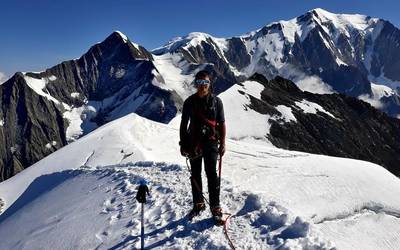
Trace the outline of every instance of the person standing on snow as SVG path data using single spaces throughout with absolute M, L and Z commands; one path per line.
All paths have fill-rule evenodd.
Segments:
M 215 220 L 222 220 L 222 211 L 219 198 L 220 190 L 220 184 L 216 167 L 218 155 L 223 156 L 225 152 L 225 140 L 226 130 L 223 105 L 220 98 L 212 94 L 212 85 L 209 72 L 202 70 L 195 75 L 194 83 L 198 91 L 186 99 L 183 105 L 182 114 L 182 118 L 180 126 L 180 146 L 181 154 L 190 159 L 191 171 L 191 181 L 193 200 L 193 209 L 189 214 L 189 218 L 199 215 L 205 209 L 205 205 L 202 193 L 202 181 L 201 177 L 202 165 L 204 159 L 204 166 L 208 182 L 209 199 L 211 212 Z

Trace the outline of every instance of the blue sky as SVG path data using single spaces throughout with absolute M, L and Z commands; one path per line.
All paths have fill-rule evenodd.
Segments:
M 378 1 L 366 0 L 347 1 L 343 0 L 321 1 L 309 0 L 305 1 L 293 1 L 219 0 L 187 1 L 115 0 L 99 0 L 95 1 L 83 0 L 1 0 L 0 5 L 0 79 L 2 72 L 9 76 L 18 71 L 39 71 L 52 66 L 62 61 L 80 57 L 84 53 L 94 44 L 103 40 L 114 30 L 119 30 L 126 34 L 131 40 L 142 45 L 149 50 L 161 46 L 173 37 L 182 36 L 195 31 L 205 32 L 217 37 L 226 37 L 238 35 L 257 29 L 271 22 L 281 20 L 287 20 L 300 15 L 311 9 L 319 7 L 335 13 L 357 13 L 385 19 L 400 27 L 400 2 L 393 0 L 382 0 Z

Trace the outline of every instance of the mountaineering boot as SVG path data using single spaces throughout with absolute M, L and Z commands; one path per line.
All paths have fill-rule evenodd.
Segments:
M 222 208 L 218 206 L 211 208 L 211 214 L 212 212 L 213 219 L 216 225 L 223 225 L 224 223 L 222 216 Z
M 193 208 L 188 215 L 189 220 L 190 220 L 194 217 L 200 215 L 201 212 L 205 210 L 206 207 L 204 203 L 196 203 L 193 207 Z

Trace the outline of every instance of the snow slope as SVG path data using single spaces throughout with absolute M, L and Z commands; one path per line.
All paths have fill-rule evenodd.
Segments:
M 0 184 L 0 196 L 4 203 L 3 212 L 0 216 L 0 249 L 131 249 L 140 247 L 140 207 L 134 198 L 138 181 L 143 178 L 149 179 L 152 195 L 146 207 L 146 244 L 149 248 L 200 249 L 229 249 L 221 228 L 212 226 L 208 211 L 192 223 L 188 223 L 184 217 L 191 206 L 189 175 L 183 158 L 179 156 L 178 141 L 179 116 L 169 126 L 153 122 L 131 114 L 107 124 L 75 142 L 57 151 L 19 174 Z M 223 160 L 222 206 L 234 215 L 229 226 L 229 233 L 237 249 L 273 249 L 278 247 L 293 249 L 329 249 L 333 247 L 340 249 L 398 249 L 400 245 L 400 180 L 381 167 L 367 162 L 287 151 L 256 143 L 254 139 L 247 138 L 247 142 L 231 139 L 226 142 L 228 150 Z

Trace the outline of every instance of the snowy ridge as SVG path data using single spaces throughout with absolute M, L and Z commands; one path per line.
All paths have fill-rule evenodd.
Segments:
M 190 187 L 184 157 L 179 157 L 178 138 L 179 116 L 168 125 L 153 122 L 133 114 L 124 117 L 109 123 L 59 150 L 12 178 L 0 184 L 0 197 L 4 202 L 3 213 L 0 217 L 0 237 L 5 240 L 0 242 L 0 248 L 32 246 L 44 249 L 49 247 L 68 248 L 73 241 L 77 248 L 124 249 L 137 248 L 139 243 L 139 207 L 134 198 L 138 181 L 143 178 L 149 179 L 152 195 L 146 207 L 146 246 L 168 248 L 172 247 L 183 248 L 228 248 L 227 243 L 220 228 L 212 226 L 207 211 L 193 223 L 186 223 L 184 217 L 191 206 Z M 259 248 L 264 249 L 284 247 L 291 249 L 310 248 L 329 249 L 333 247 L 358 249 L 389 249 L 400 245 L 400 231 L 398 227 L 400 210 L 400 180 L 381 167 L 367 162 L 283 150 L 272 147 L 252 138 L 246 138 L 247 142 L 227 139 L 228 151 L 223 161 L 222 205 L 225 210 L 235 214 L 228 228 L 237 249 Z M 19 227 L 27 237 L 21 239 L 19 234 L 12 233 Z M 382 232 L 371 239 L 369 232 Z M 228 127 L 228 138 L 236 137 L 231 132 Z M 231 125 L 234 118 L 227 116 Z M 226 97 L 222 96 L 224 102 L 229 103 Z M 242 124 L 242 130 L 248 125 Z M 62 234 L 62 239 L 55 236 Z M 77 204 L 72 207 L 66 204 Z M 344 232 L 339 234 L 338 228 Z
M 224 38 L 218 38 L 214 37 L 209 34 L 202 32 L 192 32 L 187 35 L 183 37 L 177 37 L 168 42 L 167 44 L 158 48 L 152 50 L 151 52 L 157 55 L 158 54 L 170 53 L 175 51 L 176 49 L 181 47 L 185 49 L 187 49 L 190 47 L 195 47 L 201 45 L 202 41 L 208 43 L 208 39 L 214 42 L 219 46 L 221 46 L 221 51 L 226 50 L 226 39 Z

